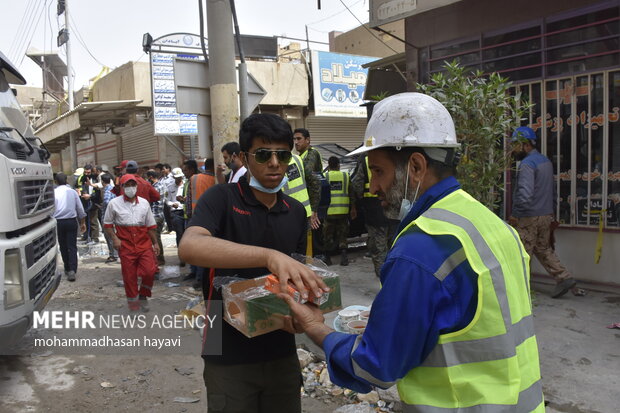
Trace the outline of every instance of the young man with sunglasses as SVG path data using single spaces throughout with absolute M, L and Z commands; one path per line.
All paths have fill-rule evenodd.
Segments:
M 306 213 L 301 203 L 282 193 L 281 189 L 287 181 L 286 171 L 292 155 L 293 135 L 289 124 L 278 116 L 270 114 L 255 114 L 244 120 L 240 132 L 240 158 L 249 172 L 238 183 L 218 185 L 211 188 L 200 198 L 180 245 L 179 254 L 183 261 L 206 268 L 215 268 L 215 277 L 234 276 L 250 279 L 271 273 L 276 274 L 284 288 L 290 279 L 305 296 L 312 294 L 317 296 L 328 289 L 321 279 L 304 265 L 289 257 L 293 253 L 305 253 L 307 224 Z M 301 412 L 300 396 L 301 374 L 296 352 L 294 334 L 280 330 L 249 339 L 227 323 L 222 323 L 222 356 L 204 356 L 204 373 L 209 409 L 220 412 Z M 202 289 L 206 299 L 221 300 L 221 293 L 205 282 Z

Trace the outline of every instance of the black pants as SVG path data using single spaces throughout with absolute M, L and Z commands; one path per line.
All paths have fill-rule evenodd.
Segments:
M 173 228 L 176 234 L 177 249 L 179 245 L 185 229 L 185 223 L 184 214 L 183 210 L 172 210 L 171 213 L 173 224 Z
M 77 271 L 77 267 L 78 263 L 77 258 L 77 245 L 78 223 L 76 218 L 72 218 L 68 219 L 61 219 L 57 220 L 57 236 L 65 271 Z
M 301 413 L 300 389 L 301 385 L 301 375 L 299 362 L 296 354 L 272 361 L 246 364 L 223 365 L 205 361 L 203 375 L 207 391 L 208 413 Z

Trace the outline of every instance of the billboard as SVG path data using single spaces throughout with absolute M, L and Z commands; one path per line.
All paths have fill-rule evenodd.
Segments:
M 362 99 L 366 85 L 368 70 L 361 65 L 379 59 L 375 57 L 361 56 L 319 51 L 312 51 L 312 69 L 315 116 L 354 117 L 366 117 L 366 108 L 359 106 L 364 103 Z
M 437 8 L 461 1 L 462 0 L 370 0 L 370 18 L 369 25 L 374 28 L 384 24 L 399 20 Z

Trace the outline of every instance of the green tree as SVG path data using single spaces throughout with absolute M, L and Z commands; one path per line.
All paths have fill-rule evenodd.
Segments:
M 486 74 L 480 71 L 474 73 L 454 62 L 445 64 L 446 72 L 432 75 L 430 84 L 418 84 L 419 90 L 435 98 L 443 104 L 453 117 L 458 141 L 462 143 L 463 151 L 461 160 L 457 168 L 458 176 L 464 190 L 469 193 L 493 211 L 497 211 L 500 204 L 504 188 L 503 181 L 504 172 L 510 167 L 510 153 L 505 146 L 506 138 L 518 125 L 531 106 L 521 98 L 520 93 L 509 95 L 510 81 L 496 73 Z

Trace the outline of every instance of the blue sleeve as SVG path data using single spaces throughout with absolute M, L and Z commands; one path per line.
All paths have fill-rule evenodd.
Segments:
M 523 162 L 521 163 L 518 173 L 517 184 L 513 205 L 512 215 L 516 217 L 521 217 L 528 209 L 531 205 L 532 199 L 534 193 L 535 175 L 535 170 L 533 166 L 527 163 Z
M 440 333 L 463 323 L 463 308 L 467 307 L 468 300 L 458 300 L 454 298 L 452 288 L 447 288 L 445 284 L 433 276 L 433 272 L 425 264 L 414 261 L 406 257 L 389 258 L 382 269 L 383 286 L 373 303 L 369 321 L 364 334 L 360 336 L 338 333 L 329 334 L 324 341 L 324 347 L 331 379 L 335 384 L 361 392 L 369 392 L 372 386 L 384 388 L 392 386 L 397 380 L 403 377 L 413 368 L 420 365 L 436 345 Z

